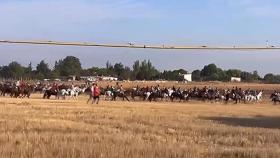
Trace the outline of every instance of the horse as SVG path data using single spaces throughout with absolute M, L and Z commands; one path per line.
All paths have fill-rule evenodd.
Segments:
M 156 101 L 158 97 L 159 98 L 163 98 L 162 92 L 160 91 L 152 91 L 149 96 L 148 99 L 151 103 L 152 100 Z
M 262 90 L 257 94 L 256 98 L 257 102 L 261 101 L 262 100 L 263 90 Z
M 74 87 L 73 89 L 68 89 L 68 91 L 70 98 L 74 99 L 78 99 L 79 94 L 85 91 L 85 90 L 78 87 Z
M 12 83 L 5 83 L 0 85 L 2 86 L 0 87 L 1 91 L 1 95 L 4 96 L 7 94 L 11 94 L 13 90 L 14 85 L 13 87 Z
M 171 102 L 175 101 L 173 100 L 175 99 L 179 99 L 180 103 L 182 100 L 185 100 L 184 94 L 180 91 L 178 90 L 175 91 L 174 90 L 170 96 Z
M 59 99 L 59 89 L 53 88 L 49 89 L 47 89 L 44 93 L 43 98 L 46 99 L 44 98 L 50 99 L 51 96 L 54 95 L 56 99 Z
M 248 91 L 246 92 L 245 93 L 245 100 L 249 102 L 257 102 L 261 101 L 262 97 L 263 91 L 259 91 L 257 94 L 257 91 Z
M 10 97 L 13 98 L 18 98 L 20 96 L 21 92 L 23 89 L 22 87 L 20 90 L 20 87 L 13 85 L 11 89 Z
M 130 101 L 127 96 L 125 92 L 121 92 L 120 90 L 113 90 L 113 99 L 111 100 L 116 101 L 116 98 L 119 97 L 123 99 L 123 102 L 126 98 L 127 101 Z
M 275 92 L 273 93 L 272 93 L 270 97 L 271 99 L 274 103 L 276 105 L 278 101 L 280 104 L 280 94 L 276 92 Z
M 19 92 L 22 98 L 26 97 L 29 98 L 30 98 L 31 93 L 34 91 L 34 86 L 32 85 L 28 85 L 30 84 L 26 85 L 22 87 L 19 88 Z
M 113 100 L 114 94 L 113 96 L 113 91 L 109 90 L 105 90 L 104 94 L 105 96 L 105 100 Z
M 140 99 L 143 98 L 142 100 L 145 100 L 145 92 L 144 88 L 139 89 L 137 88 L 133 88 L 130 93 L 131 95 L 132 100 L 135 101 L 135 97 L 139 97 Z

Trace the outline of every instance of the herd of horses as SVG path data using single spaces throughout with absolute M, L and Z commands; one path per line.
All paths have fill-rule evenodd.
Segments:
M 126 96 L 130 95 L 133 101 L 137 98 L 141 100 L 144 100 L 152 102 L 152 101 L 156 101 L 161 100 L 174 102 L 172 101 L 183 101 L 196 100 L 201 101 L 220 102 L 222 101 L 226 103 L 232 101 L 236 103 L 245 102 L 243 103 L 252 102 L 260 102 L 262 99 L 263 95 L 263 91 L 247 90 L 244 91 L 239 88 L 234 88 L 231 90 L 222 90 L 209 88 L 205 87 L 200 89 L 201 88 L 196 88 L 196 87 L 185 90 L 181 90 L 180 88 L 176 89 L 174 87 L 172 88 L 166 88 L 160 89 L 159 87 L 157 88 L 151 88 L 145 87 L 147 88 L 134 88 L 130 90 L 126 91 L 123 92 L 125 96 Z M 106 93 L 110 92 L 109 94 L 113 94 L 110 91 L 105 91 L 105 98 L 109 96 Z
M 179 88 L 171 87 L 173 88 L 160 88 L 159 85 L 156 87 L 145 87 L 139 88 L 138 86 L 134 88 L 124 90 L 123 88 L 117 87 L 112 87 L 101 88 L 101 95 L 104 95 L 105 100 L 116 101 L 119 97 L 121 100 L 132 101 L 150 101 L 148 102 L 157 101 L 168 101 L 172 102 L 177 101 L 184 102 L 192 100 L 202 101 L 219 102 L 223 102 L 227 103 L 230 102 L 239 103 L 258 102 L 262 101 L 264 92 L 261 90 L 250 90 L 252 89 L 243 90 L 240 88 L 235 87 L 231 89 L 215 89 L 206 87 L 202 88 L 198 88 L 196 87 L 182 90 Z M 62 84 L 58 86 L 54 87 L 50 85 L 36 84 L 27 84 L 23 86 L 16 86 L 13 82 L 7 82 L 5 83 L 0 83 L 0 95 L 4 96 L 8 95 L 13 98 L 19 98 L 30 97 L 32 93 L 41 93 L 45 99 L 50 99 L 52 95 L 57 99 L 78 99 L 78 96 L 82 94 L 91 95 L 91 86 L 87 86 L 83 85 L 82 86 L 66 85 Z M 278 101 L 280 104 L 280 93 L 275 91 L 270 95 L 270 99 L 276 104 Z

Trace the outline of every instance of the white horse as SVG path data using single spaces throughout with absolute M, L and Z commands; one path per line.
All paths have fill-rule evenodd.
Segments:
M 257 95 L 249 94 L 245 96 L 245 100 L 249 102 L 260 102 L 262 99 L 263 91 L 260 91 Z
M 145 100 L 147 101 L 149 98 L 151 94 L 151 92 L 146 92 L 145 95 Z
M 245 95 L 245 99 L 247 102 L 251 102 L 256 101 L 256 96 L 255 96 L 251 94 L 247 94 L 249 95 Z
M 69 93 L 71 99 L 76 99 L 77 101 L 79 94 L 80 93 L 84 90 L 78 87 L 75 87 L 71 89 L 68 89 L 68 93 Z
M 62 98 L 63 99 L 65 100 L 67 95 L 69 94 L 67 90 L 66 89 L 62 89 L 61 91 L 60 89 L 58 96 L 58 100 L 61 96 Z
M 113 98 L 113 92 L 109 90 L 108 90 L 106 91 L 105 92 L 105 100 L 112 100 Z
M 263 91 L 260 91 L 256 97 L 256 101 L 258 102 L 262 100 Z

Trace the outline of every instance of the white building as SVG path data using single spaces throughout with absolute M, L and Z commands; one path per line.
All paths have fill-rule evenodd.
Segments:
M 83 80 L 91 82 L 93 82 L 97 81 L 97 78 L 94 76 L 81 76 L 80 78 Z
M 104 81 L 118 81 L 118 78 L 112 77 L 102 77 L 100 78 Z
M 183 80 L 188 82 L 192 82 L 192 74 L 180 74 L 183 76 Z
M 239 77 L 231 77 L 231 82 L 241 82 L 241 78 Z

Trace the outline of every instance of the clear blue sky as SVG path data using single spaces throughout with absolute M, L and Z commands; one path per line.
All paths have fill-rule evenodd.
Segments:
M 35 40 L 84 41 L 100 43 L 117 43 L 124 44 L 130 42 L 140 44 L 163 44 L 186 45 L 190 44 L 205 45 L 265 45 L 265 41 L 269 40 L 272 45 L 280 45 L 280 4 L 280 0 L 178 0 L 174 1 L 168 0 L 57 0 L 0 0 L 0 39 Z M 166 51 L 119 49 L 97 48 L 87 48 L 43 46 L 0 45 L 0 51 L 3 55 L 0 60 L 1 65 L 9 63 L 13 59 L 25 64 L 32 62 L 36 65 L 42 58 L 51 63 L 68 55 L 74 55 L 80 58 L 84 67 L 97 66 L 104 66 L 107 60 L 114 62 L 122 62 L 130 66 L 135 59 L 150 59 L 160 70 L 169 69 L 184 68 L 190 71 L 200 68 L 205 64 L 214 63 L 223 68 L 238 68 L 250 71 L 257 70 L 262 74 L 270 72 L 280 73 L 280 69 L 277 67 L 280 57 L 280 52 L 247 53 L 241 52 L 210 52 L 206 53 L 198 52 L 182 53 L 185 51 Z

